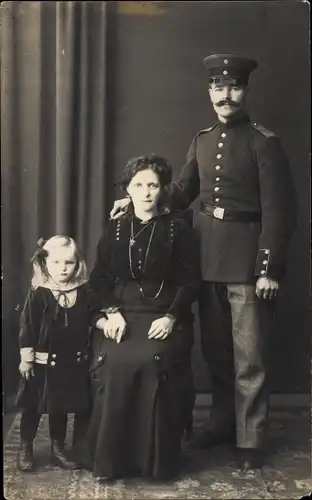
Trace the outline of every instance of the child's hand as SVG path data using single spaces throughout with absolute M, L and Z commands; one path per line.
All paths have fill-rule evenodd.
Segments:
M 34 375 L 34 369 L 33 364 L 32 362 L 28 362 L 22 361 L 19 366 L 19 370 L 22 376 L 27 380 L 32 376 Z

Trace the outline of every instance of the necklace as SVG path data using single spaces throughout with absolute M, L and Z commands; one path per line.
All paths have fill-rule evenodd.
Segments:
M 130 247 L 133 247 L 135 243 L 136 238 L 148 227 L 152 224 L 153 220 L 148 222 L 147 224 L 146 222 L 144 226 L 140 231 L 139 230 L 135 236 L 134 231 L 134 218 L 132 218 L 131 223 L 131 231 L 130 242 L 129 240 Z
M 143 298 L 145 298 L 149 300 L 155 300 L 160 294 L 162 290 L 164 284 L 164 280 L 162 280 L 161 284 L 155 296 L 153 297 L 146 297 L 144 293 L 143 286 L 143 280 L 146 267 L 146 265 L 149 253 L 151 244 L 155 230 L 156 225 L 156 221 L 154 221 L 153 227 L 151 233 L 148 244 L 145 256 L 143 268 L 142 273 L 141 284 L 137 283 L 137 279 L 134 272 L 132 262 L 132 254 L 131 249 L 132 251 L 133 243 L 131 246 L 131 239 L 130 237 L 129 244 L 129 259 L 130 271 L 133 279 L 137 284 L 141 294 Z M 133 235 L 133 220 L 132 218 L 131 232 Z M 136 236 L 145 229 L 146 225 Z

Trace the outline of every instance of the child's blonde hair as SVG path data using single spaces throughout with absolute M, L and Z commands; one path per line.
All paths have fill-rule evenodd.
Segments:
M 45 241 L 41 237 L 37 243 L 37 249 L 30 261 L 33 266 L 33 276 L 31 282 L 33 288 L 44 285 L 51 279 L 48 272 L 46 264 L 46 259 L 51 249 L 57 247 L 69 247 L 72 249 L 76 259 L 76 267 L 73 275 L 70 280 L 72 282 L 76 284 L 80 284 L 87 281 L 87 267 L 75 241 L 70 237 L 63 235 L 56 235 Z

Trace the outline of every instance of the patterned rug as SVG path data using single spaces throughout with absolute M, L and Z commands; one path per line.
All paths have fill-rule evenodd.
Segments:
M 135 478 L 117 481 L 110 485 L 98 485 L 87 470 L 68 471 L 49 465 L 49 445 L 47 417 L 43 416 L 35 443 L 36 471 L 32 473 L 21 473 L 16 468 L 16 456 L 19 444 L 19 427 L 20 415 L 16 416 L 4 444 L 4 497 L 9 500 L 51 500 L 126 499 L 237 499 L 300 499 L 312 493 L 311 466 L 311 433 L 309 415 L 307 411 L 296 410 L 291 412 L 276 412 L 272 414 L 270 428 L 270 448 L 265 467 L 254 475 L 240 475 L 238 470 L 228 464 L 231 457 L 231 450 L 222 446 L 199 452 L 184 450 L 182 471 L 174 481 L 159 483 Z M 197 408 L 195 419 L 195 426 L 200 427 L 208 416 L 208 409 Z M 70 419 L 67 441 L 71 443 L 72 419 Z

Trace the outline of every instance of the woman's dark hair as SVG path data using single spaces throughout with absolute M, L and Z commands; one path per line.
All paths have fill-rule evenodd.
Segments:
M 122 190 L 125 191 L 134 176 L 139 172 L 145 170 L 151 170 L 157 175 L 162 189 L 163 189 L 170 184 L 172 177 L 172 170 L 171 166 L 167 160 L 163 157 L 155 154 L 151 154 L 130 159 L 126 165 L 120 179 L 119 184 Z

